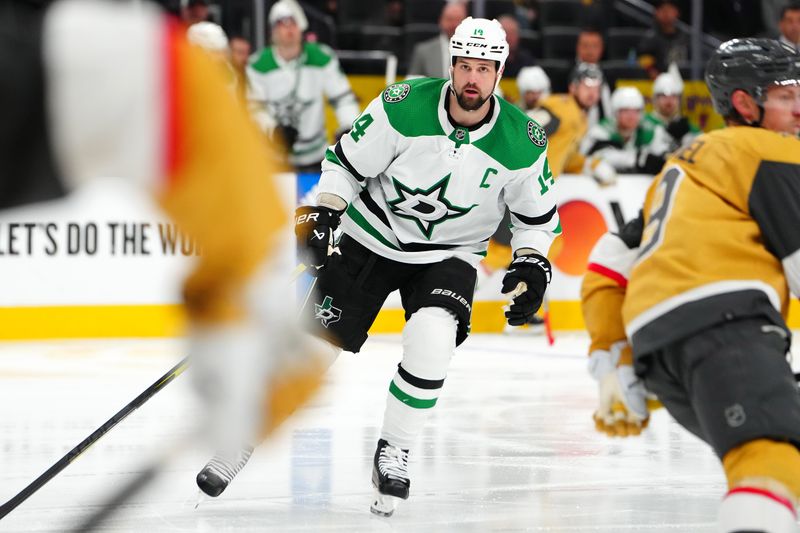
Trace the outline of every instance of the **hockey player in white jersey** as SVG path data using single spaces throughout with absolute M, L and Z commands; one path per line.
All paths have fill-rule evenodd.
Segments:
M 545 258 L 553 238 L 561 231 L 552 188 L 554 182 L 546 157 L 547 140 L 543 129 L 517 107 L 494 95 L 508 54 L 504 31 L 496 20 L 466 18 L 450 40 L 450 79 L 421 78 L 391 85 L 366 108 L 339 142 L 328 150 L 319 187 L 318 205 L 298 208 L 295 231 L 311 265 L 318 268 L 317 290 L 305 310 L 315 325 L 314 334 L 330 343 L 336 350 L 359 351 L 388 294 L 399 289 L 407 322 L 403 332 L 403 354 L 398 369 L 390 383 L 384 421 L 374 458 L 373 483 L 378 492 L 370 510 L 379 515 L 391 516 L 398 502 L 409 497 L 408 456 L 432 408 L 436 405 L 455 349 L 468 336 L 477 265 L 486 252 L 488 242 L 508 206 L 511 213 L 514 258 L 503 281 L 503 292 L 515 296 L 506 316 L 510 324 L 523 324 L 538 310 L 551 277 L 550 262 Z M 333 244 L 333 231 L 342 224 L 343 234 L 337 245 L 339 253 L 328 254 Z
M 670 138 L 664 127 L 654 128 L 642 122 L 645 103 L 642 95 L 635 87 L 620 87 L 615 90 L 611 98 L 611 104 L 614 117 L 603 119 L 597 124 L 590 128 L 581 144 L 581 153 L 606 162 L 619 173 L 632 173 L 657 174 L 661 169 L 670 146 Z
M 264 49 L 258 58 L 247 70 L 250 87 L 249 95 L 254 113 L 262 128 L 271 135 L 275 129 L 279 131 L 290 150 L 291 162 L 299 172 L 318 172 L 328 144 L 324 112 L 325 97 L 335 110 L 340 131 L 345 131 L 359 113 L 359 105 L 333 51 L 324 44 L 303 41 L 302 33 L 306 28 L 307 22 L 301 8 L 294 2 L 282 0 L 275 3 L 269 13 L 273 45 Z

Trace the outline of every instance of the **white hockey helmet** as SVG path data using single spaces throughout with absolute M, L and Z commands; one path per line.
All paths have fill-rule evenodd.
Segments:
M 679 96 L 683 93 L 684 85 L 682 80 L 669 72 L 663 72 L 655 80 L 653 87 L 653 96 L 664 95 L 675 95 Z
M 450 40 L 449 46 L 450 62 L 452 67 L 456 57 L 484 59 L 498 61 L 498 72 L 503 68 L 509 53 L 509 46 L 506 40 L 506 34 L 498 20 L 468 17 L 459 24 Z
M 544 95 L 549 95 L 551 91 L 551 82 L 545 71 L 539 66 L 533 66 L 520 69 L 516 79 L 518 90 L 521 96 L 527 91 L 540 92 Z
M 623 109 L 631 109 L 644 110 L 645 102 L 643 97 L 639 90 L 634 87 L 620 87 L 615 90 L 611 97 L 611 107 L 614 114 Z
M 228 48 L 228 40 L 223 28 L 212 22 L 203 21 L 191 25 L 187 30 L 187 40 L 191 43 L 200 47 L 209 52 L 225 52 Z
M 298 26 L 301 31 L 306 31 L 308 27 L 308 22 L 303 10 L 296 0 L 278 0 L 271 8 L 268 17 L 269 23 L 272 28 L 278 21 L 288 18 L 292 18 Z

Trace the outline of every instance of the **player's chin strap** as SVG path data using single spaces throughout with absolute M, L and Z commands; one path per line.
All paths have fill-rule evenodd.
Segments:
M 761 128 L 765 113 L 765 109 L 762 102 L 763 93 L 758 89 L 758 94 L 754 95 L 747 91 L 743 91 L 752 97 L 758 107 L 759 113 L 757 120 L 751 121 L 746 120 L 733 105 L 734 118 L 738 121 L 747 126 Z
M 757 106 L 759 110 L 759 115 L 757 120 L 748 123 L 746 122 L 749 126 L 754 127 L 762 127 L 762 122 L 765 114 L 765 110 L 763 105 L 757 99 Z

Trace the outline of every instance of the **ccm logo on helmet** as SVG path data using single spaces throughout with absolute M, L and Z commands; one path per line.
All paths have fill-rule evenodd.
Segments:
M 465 46 L 470 47 L 487 48 L 488 46 L 487 44 L 481 43 L 469 42 L 465 44 L 467 45 Z

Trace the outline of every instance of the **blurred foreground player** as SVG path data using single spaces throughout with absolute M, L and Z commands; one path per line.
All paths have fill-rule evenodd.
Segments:
M 798 533 L 796 509 L 800 492 L 800 393 L 786 358 L 791 338 L 785 321 L 791 292 L 800 294 L 800 143 L 800 55 L 789 47 L 768 39 L 744 39 L 725 42 L 709 60 L 705 77 L 716 108 L 730 127 L 703 136 L 670 159 L 649 190 L 643 212 L 643 228 L 637 240 L 636 227 L 629 227 L 616 238 L 607 234 L 594 250 L 584 286 L 584 307 L 591 332 L 613 308 L 622 305 L 624 328 L 633 348 L 627 362 L 623 344 L 590 365 L 600 383 L 601 406 L 619 404 L 617 413 L 598 413 L 599 427 L 611 423 L 617 435 L 636 434 L 648 415 L 644 402 L 645 389 L 655 394 L 676 420 L 687 429 L 710 444 L 721 460 L 730 488 L 719 509 L 718 532 Z M 638 382 L 630 369 L 621 373 L 619 363 L 633 365 Z
M 81 0 L 63 0 L 44 8 L 36 2 L 5 2 L 0 7 L 0 209 L 58 198 L 89 180 L 102 177 L 125 177 L 147 189 L 174 221 L 197 241 L 204 252 L 184 284 L 185 307 L 190 318 L 194 382 L 206 405 L 209 443 L 230 461 L 236 462 L 243 441 L 254 442 L 264 414 L 267 428 L 274 426 L 318 386 L 320 374 L 312 362 L 297 355 L 293 321 L 283 319 L 285 276 L 274 258 L 279 248 L 278 235 L 286 220 L 272 176 L 275 170 L 265 155 L 260 134 L 226 87 L 220 67 L 184 40 L 181 28 L 151 6 Z M 273 382 L 272 391 L 286 388 L 285 381 L 295 378 L 300 385 L 282 398 L 268 397 L 262 414 L 265 381 Z M 290 354 L 296 374 L 282 371 Z M 265 297 L 254 305 L 250 297 L 256 289 Z

